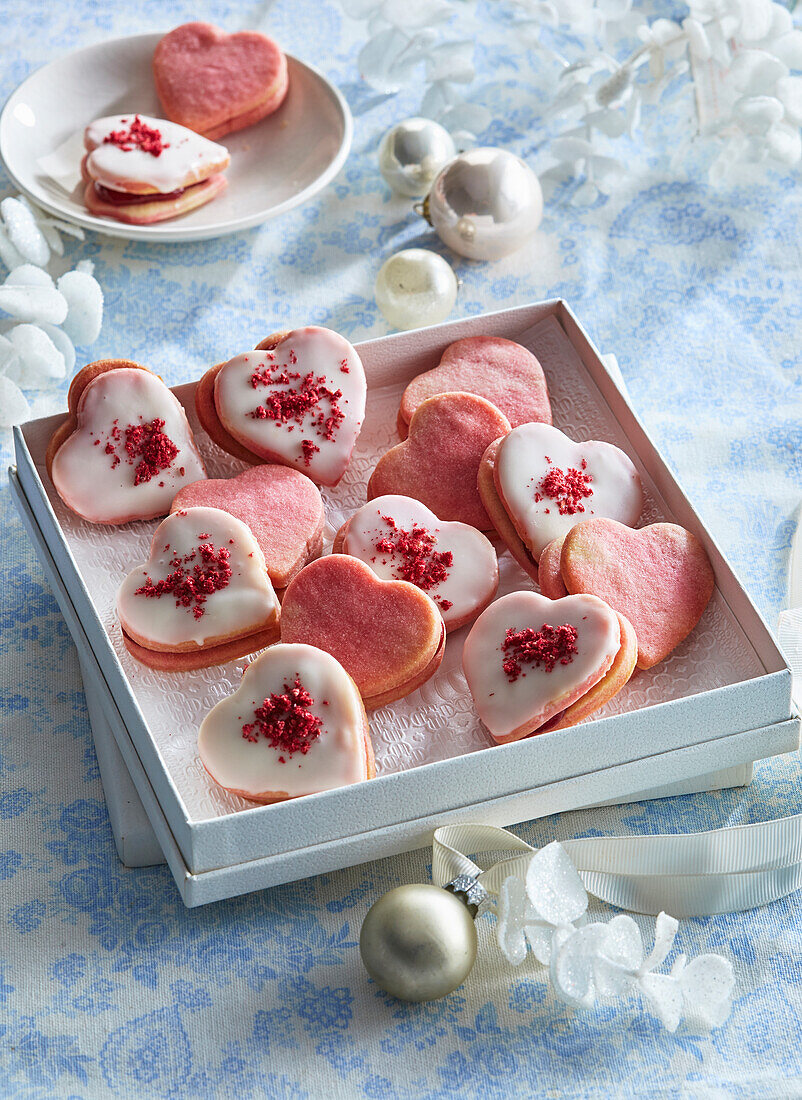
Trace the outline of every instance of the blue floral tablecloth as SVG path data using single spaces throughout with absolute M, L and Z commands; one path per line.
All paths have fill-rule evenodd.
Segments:
M 167 868 L 125 871 L 116 857 L 103 799 L 74 647 L 4 487 L 2 491 L 0 639 L 0 1096 L 18 1098 L 367 1097 L 371 1098 L 660 1096 L 709 1098 L 802 1096 L 802 895 L 747 914 L 683 921 L 677 942 L 681 951 L 721 951 L 733 960 L 739 985 L 731 1020 L 711 1035 L 667 1034 L 631 1004 L 575 1015 L 553 1001 L 534 963 L 512 972 L 498 961 L 489 918 L 481 921 L 482 957 L 467 985 L 441 1002 L 415 1008 L 388 999 L 364 978 L 355 944 L 366 907 L 387 887 L 428 877 L 427 852 L 386 860 L 192 911 L 184 909 Z M 673 175 L 657 152 L 634 155 L 630 173 L 612 197 L 587 210 L 552 202 L 533 245 L 496 265 L 459 264 L 463 285 L 456 312 L 464 315 L 552 296 L 565 296 L 602 349 L 617 353 L 633 402 L 771 624 L 781 606 L 794 511 L 802 494 L 802 372 L 799 232 L 802 196 L 797 178 L 772 176 L 759 186 L 711 193 L 699 168 Z M 437 245 L 404 200 L 391 198 L 376 171 L 376 146 L 386 126 L 417 109 L 419 92 L 384 98 L 359 83 L 355 60 L 361 27 L 319 0 L 280 0 L 272 6 L 226 2 L 102 4 L 84 0 L 56 8 L 12 0 L 4 6 L 3 98 L 33 69 L 72 48 L 117 35 L 162 29 L 191 18 L 211 18 L 228 27 L 268 27 L 288 49 L 316 63 L 339 82 L 355 113 L 355 149 L 337 181 L 317 200 L 261 230 L 204 244 L 152 247 L 97 238 L 69 245 L 65 266 L 89 256 L 106 293 L 106 314 L 100 341 L 81 360 L 122 354 L 148 363 L 172 384 L 198 376 L 207 365 L 289 323 L 326 323 L 355 340 L 387 331 L 371 294 L 380 261 L 403 245 Z M 582 832 L 678 831 L 777 817 L 802 809 L 799 758 L 795 755 L 759 763 L 751 788 L 559 816 L 520 828 L 533 845 Z M 489 33 L 481 46 L 476 91 L 498 119 L 481 138 L 523 152 L 538 168 L 548 141 L 540 116 L 547 100 L 531 71 L 544 61 Z M 63 390 L 36 399 L 35 416 L 65 407 Z M 651 119 L 667 149 L 676 136 L 669 122 Z M 493 3 L 475 16 L 490 25 Z

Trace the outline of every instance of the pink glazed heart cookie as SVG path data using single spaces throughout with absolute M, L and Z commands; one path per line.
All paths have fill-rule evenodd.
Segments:
M 497 336 L 475 336 L 458 340 L 446 348 L 437 367 L 418 376 L 410 382 L 403 394 L 398 419 L 399 434 L 405 439 L 413 415 L 422 402 L 435 394 L 458 391 L 470 392 L 488 400 L 505 415 L 513 427 L 530 422 L 552 423 L 551 408 L 544 374 L 538 359 L 520 344 Z
M 445 630 L 441 616 L 433 600 L 413 584 L 403 581 L 379 579 L 365 562 L 347 555 L 333 554 L 311 563 L 297 575 L 287 588 L 282 608 L 281 642 L 310 644 L 331 653 L 355 681 L 367 708 L 374 709 L 407 695 L 431 677 L 442 661 L 445 643 Z
M 82 163 L 82 173 L 86 185 L 84 200 L 90 212 L 132 224 L 150 224 L 176 217 L 209 201 L 226 188 L 225 172 L 230 159 L 226 149 L 177 124 L 143 115 L 129 113 L 98 119 L 85 129 L 84 142 L 87 152 Z
M 581 595 L 551 601 L 536 593 L 524 591 L 508 594 L 488 606 L 473 626 L 464 645 L 463 668 L 478 715 L 496 741 L 502 743 L 521 739 L 553 722 L 556 729 L 560 719 L 603 681 L 607 689 L 595 693 L 593 710 L 614 696 L 627 680 L 634 667 L 634 645 L 626 636 L 622 638 L 622 621 L 608 605 L 596 597 Z M 629 661 L 616 662 L 622 647 L 626 647 L 631 655 Z M 591 712 L 586 708 L 579 717 Z M 607 678 L 616 665 L 613 677 Z
M 162 38 L 157 45 L 153 57 L 153 72 L 158 96 L 169 118 L 213 140 L 253 124 L 275 111 L 283 101 L 288 91 L 288 74 L 286 57 L 276 42 L 262 33 L 251 31 L 228 34 L 208 23 L 194 22 L 177 27 Z
M 248 666 L 236 691 L 216 705 L 205 718 L 199 730 L 198 749 L 203 766 L 215 782 L 232 793 L 259 803 L 272 803 L 356 783 L 374 777 L 375 765 L 364 706 L 354 681 L 330 654 L 308 645 L 277 644 L 264 652 Z
M 215 508 L 199 507 L 175 512 L 161 522 L 154 533 L 148 560 L 130 572 L 118 590 L 117 609 L 127 649 L 139 660 L 154 668 L 174 671 L 211 666 L 258 650 L 278 639 L 279 603 L 268 576 L 262 551 L 249 528 L 229 513 Z
M 313 326 L 278 335 L 273 346 L 245 353 L 210 369 L 197 387 L 196 406 L 201 422 L 215 441 L 225 447 L 230 436 L 237 448 L 228 448 L 242 458 L 243 452 L 256 462 L 277 462 L 297 468 L 319 485 L 335 486 L 347 467 L 364 419 L 366 395 L 366 380 L 361 360 L 352 345 L 340 335 L 326 328 Z
M 231 479 L 209 479 L 193 483 L 180 490 L 172 502 L 171 513 L 194 507 L 213 507 L 229 512 L 248 526 L 262 549 L 271 581 L 276 589 L 284 589 L 293 577 L 310 561 L 320 556 L 325 519 L 322 498 L 318 489 L 310 479 L 296 470 L 281 465 L 261 465 L 248 470 Z
M 405 495 L 421 501 L 441 520 L 461 522 L 482 530 L 491 530 L 493 525 L 482 503 L 477 484 L 479 465 L 485 451 L 491 442 L 510 431 L 509 421 L 493 404 L 471 393 L 451 392 L 428 397 L 417 409 L 410 424 L 408 438 L 385 453 L 378 462 L 369 480 L 367 492 L 368 500 L 387 495 Z
M 543 424 L 525 424 L 511 431 L 499 444 L 493 457 L 493 483 L 482 480 L 484 504 L 492 518 L 498 512 L 504 512 L 514 526 L 517 537 L 536 562 L 548 543 L 565 534 L 581 520 L 596 516 L 610 517 L 632 525 L 640 516 L 643 504 L 642 486 L 634 465 L 625 453 L 612 444 L 596 441 L 576 443 L 556 428 Z
M 351 555 L 366 563 L 378 577 L 387 580 L 405 580 L 425 591 L 435 602 L 442 615 L 446 630 L 454 630 L 475 618 L 491 601 L 498 587 L 498 565 L 495 551 L 489 540 L 478 530 L 465 524 L 441 521 L 419 501 L 403 496 L 381 496 L 363 506 L 343 525 L 334 540 L 333 552 Z
M 47 471 L 60 497 L 71 510 L 92 523 L 119 524 L 166 515 L 176 491 L 184 485 L 207 476 L 183 407 L 161 379 L 147 368 L 128 360 L 103 360 L 85 366 L 73 379 L 68 394 L 69 414 L 51 438 L 46 455 Z
M 561 555 L 561 573 L 568 591 L 594 593 L 630 619 L 638 638 L 638 668 L 647 669 L 664 659 L 696 626 L 713 594 L 716 580 L 708 557 L 698 538 L 677 524 L 656 523 L 635 531 L 608 518 L 582 522 L 566 536 Z

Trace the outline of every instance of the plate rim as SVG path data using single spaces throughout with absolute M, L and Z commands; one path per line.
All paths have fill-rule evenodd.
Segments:
M 78 56 L 102 46 L 110 46 L 139 41 L 143 48 L 149 41 L 154 44 L 164 36 L 161 32 L 122 36 L 88 44 L 50 61 L 31 72 L 11 91 L 0 112 L 0 159 L 13 185 L 35 205 L 55 217 L 107 237 L 156 243 L 186 243 L 219 238 L 257 227 L 282 215 L 306 202 L 323 189 L 334 179 L 346 162 L 352 146 L 354 125 L 351 110 L 341 90 L 315 66 L 285 51 L 288 60 L 312 74 L 333 98 L 339 110 L 343 126 L 342 140 L 335 155 L 322 173 L 306 187 L 282 202 L 263 210 L 237 219 L 200 228 L 176 225 L 169 221 L 162 222 L 163 230 L 156 226 L 136 226 L 121 222 L 109 222 L 89 214 L 77 214 L 33 193 L 12 168 L 8 161 L 6 134 L 9 118 L 19 96 L 30 82 L 51 66 L 67 57 Z

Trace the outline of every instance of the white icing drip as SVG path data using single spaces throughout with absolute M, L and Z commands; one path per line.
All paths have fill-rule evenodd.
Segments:
M 250 633 L 267 626 L 278 612 L 279 603 L 266 571 L 264 556 L 249 527 L 228 513 L 215 508 L 191 508 L 169 515 L 155 530 L 148 561 L 136 567 L 124 580 L 117 594 L 117 609 L 123 628 L 129 635 L 170 647 L 194 642 L 198 645 L 211 644 Z M 227 586 L 208 595 L 200 618 L 195 618 L 192 607 L 177 606 L 175 597 L 169 592 L 157 597 L 135 593 L 150 579 L 155 585 L 175 571 L 174 560 L 195 553 L 201 543 L 228 550 L 232 575 Z M 202 560 L 198 554 L 185 568 L 189 571 Z
M 90 177 L 112 190 L 131 191 L 131 184 L 144 185 L 160 193 L 168 193 L 189 186 L 225 169 L 230 159 L 227 149 L 176 123 L 139 114 L 140 121 L 159 131 L 165 147 L 157 157 L 136 147 L 127 151 L 113 143 L 105 143 L 103 139 L 114 131 L 127 131 L 137 114 L 133 113 L 105 117 L 91 123 L 85 130 L 85 143 L 89 151 L 86 167 Z
M 436 539 L 431 549 L 437 553 L 452 552 L 454 562 L 447 569 L 448 575 L 445 581 L 426 590 L 428 595 L 437 603 L 447 627 L 481 606 L 490 598 L 498 583 L 498 567 L 495 550 L 489 540 L 480 532 L 467 524 L 441 521 L 421 503 L 411 498 L 398 495 L 387 495 L 373 499 L 351 516 L 343 545 L 344 552 L 362 560 L 382 579 L 406 579 L 401 572 L 403 561 L 402 555 L 380 552 L 375 545 L 383 538 L 392 539 L 398 535 L 381 517 L 390 516 L 400 530 L 410 534 L 414 525 L 422 527 Z M 442 606 L 442 601 L 449 601 L 452 605 L 449 609 Z
M 502 740 L 531 720 L 537 728 L 586 693 L 607 671 L 620 647 L 620 626 L 617 616 L 608 605 L 594 596 L 574 595 L 553 601 L 533 592 L 522 591 L 509 594 L 492 603 L 478 618 L 466 639 L 463 652 L 463 668 L 479 717 L 494 737 Z M 555 627 L 568 624 L 577 629 L 576 653 L 567 665 L 559 663 L 548 673 L 542 665 L 523 664 L 521 674 L 511 683 L 503 667 L 504 655 L 502 647 L 508 627 L 517 632 L 529 628 L 538 631 L 546 624 Z
M 52 466 L 52 479 L 59 494 L 72 509 L 91 522 L 124 523 L 134 519 L 152 518 L 167 513 L 177 491 L 185 485 L 206 477 L 204 466 L 195 445 L 183 407 L 162 381 L 149 371 L 133 368 L 120 368 L 101 373 L 84 389 L 76 411 L 77 427 L 55 454 Z M 156 419 L 164 420 L 162 431 L 178 448 L 178 453 L 168 466 L 146 481 L 134 484 L 137 459 L 131 461 L 125 450 L 125 429 L 130 425 L 150 424 Z M 116 421 L 121 440 L 112 439 Z M 107 443 L 114 447 L 114 454 L 106 454 Z
M 497 454 L 496 465 L 503 502 L 518 532 L 537 558 L 549 542 L 564 535 L 581 520 L 602 516 L 615 519 L 630 526 L 637 522 L 643 506 L 642 488 L 635 466 L 625 453 L 612 444 L 596 441 L 576 443 L 556 428 L 543 424 L 530 423 L 514 429 L 503 439 Z M 580 469 L 583 459 L 587 466 L 582 472 L 590 476 L 591 495 L 580 500 L 583 510 L 561 516 L 557 501 L 545 495 L 536 500 L 542 482 L 551 469 Z
M 331 330 L 315 326 L 291 331 L 273 351 L 254 351 L 232 358 L 218 373 L 215 382 L 215 403 L 221 421 L 228 432 L 256 454 L 268 460 L 276 455 L 320 484 L 335 485 L 346 468 L 364 419 L 366 394 L 364 369 L 357 353 L 349 342 Z M 328 418 L 332 407 L 326 398 L 304 415 L 302 423 L 256 418 L 250 414 L 269 399 L 271 394 L 296 391 L 309 372 L 317 379 L 323 377 L 325 388 L 343 393 L 336 401 L 345 418 L 332 431 L 333 439 L 326 439 L 313 422 L 321 413 Z M 253 371 L 266 369 L 276 376 L 284 371 L 301 376 L 285 383 L 252 386 Z M 306 439 L 319 448 L 306 463 L 301 445 Z
M 226 788 L 253 795 L 284 791 L 292 797 L 326 790 L 367 779 L 363 712 L 360 697 L 352 681 L 335 658 L 321 650 L 302 644 L 278 644 L 265 651 L 246 670 L 237 691 L 213 707 L 204 720 L 199 730 L 198 750 L 204 766 L 217 782 Z M 322 720 L 321 732 L 306 754 L 287 752 L 271 745 L 262 735 L 253 743 L 242 736 L 242 726 L 254 721 L 256 709 L 273 693 L 283 694 L 285 684 L 293 685 L 296 675 L 314 700 L 307 709 Z

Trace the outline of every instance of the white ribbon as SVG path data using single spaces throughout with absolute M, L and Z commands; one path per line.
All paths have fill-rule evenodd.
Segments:
M 580 876 L 588 893 L 615 906 L 633 912 L 656 915 L 664 910 L 677 917 L 700 916 L 744 910 L 772 902 L 802 887 L 802 814 L 756 824 L 735 826 L 700 833 L 580 838 L 560 842 Z M 443 826 L 434 833 L 432 879 L 440 887 L 461 874 L 475 876 L 491 896 L 497 896 L 505 879 L 512 875 L 523 879 L 535 849 L 503 828 L 479 824 Z M 469 855 L 503 854 L 504 858 L 483 870 Z

